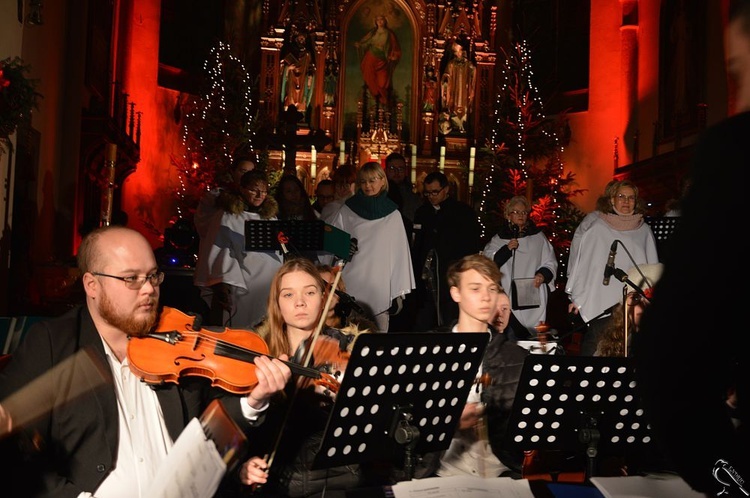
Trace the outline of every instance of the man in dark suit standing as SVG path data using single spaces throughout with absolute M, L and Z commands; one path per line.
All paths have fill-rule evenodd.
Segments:
M 453 198 L 450 194 L 450 187 L 446 175 L 438 170 L 428 174 L 423 181 L 423 194 L 427 200 L 417 210 L 414 220 L 413 264 L 417 279 L 416 298 L 417 307 L 414 327 L 416 331 L 434 330 L 438 326 L 450 323 L 458 318 L 458 307 L 451 297 L 446 280 L 446 273 L 449 265 L 467 255 L 477 253 L 481 250 L 480 241 L 481 231 L 477 216 L 471 207 Z
M 669 248 L 664 258 L 664 273 L 654 289 L 653 299 L 644 314 L 633 344 L 638 385 L 655 438 L 677 471 L 693 489 L 715 496 L 746 496 L 750 488 L 745 480 L 750 479 L 750 441 L 748 437 L 749 369 L 750 338 L 742 319 L 747 302 L 745 293 L 734 289 L 744 278 L 742 261 L 747 258 L 747 248 L 738 241 L 729 241 L 713 248 L 712 234 L 726 235 L 742 231 L 747 201 L 747 168 L 750 163 L 750 149 L 746 144 L 750 131 L 750 0 L 738 0 L 731 3 L 726 38 L 729 74 L 736 80 L 736 102 L 738 113 L 706 130 L 697 143 L 690 177 L 691 185 L 682 205 L 681 221 L 669 241 Z M 698 302 L 701 308 L 695 312 L 687 311 Z M 699 254 L 695 249 L 706 246 L 712 247 Z
M 211 387 L 208 378 L 186 376 L 179 384 L 167 383 L 152 388 L 131 371 L 127 346 L 132 337 L 140 337 L 152 332 L 159 319 L 159 287 L 165 276 L 159 271 L 151 245 L 139 232 L 123 227 L 110 226 L 90 232 L 79 247 L 78 262 L 86 303 L 57 318 L 35 324 L 29 331 L 0 375 L 0 401 L 11 420 L 14 434 L 0 440 L 0 475 L 10 476 L 3 481 L 3 496 L 125 496 L 144 497 L 174 442 L 191 419 L 199 416 L 212 399 L 220 396 L 229 415 L 245 429 L 260 423 L 271 395 L 283 389 L 291 374 L 288 367 L 278 360 L 262 357 L 255 359 L 258 384 L 248 396 L 230 395 Z M 78 359 L 72 368 L 61 368 L 85 351 L 94 366 L 81 374 Z M 9 397 L 45 374 L 54 372 L 22 396 Z M 33 408 L 40 414 L 32 420 L 24 420 Z

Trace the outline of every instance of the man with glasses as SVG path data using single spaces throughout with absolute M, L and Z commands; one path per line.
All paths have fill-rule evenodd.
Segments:
M 164 280 L 149 242 L 139 233 L 129 228 L 110 226 L 92 231 L 82 242 L 77 256 L 86 303 L 61 316 L 34 325 L 14 352 L 12 360 L 0 374 L 0 399 L 13 424 L 14 435 L 0 440 L 0 467 L 13 478 L 3 480 L 3 496 L 123 496 L 146 497 L 150 486 L 174 442 L 191 419 L 199 416 L 212 398 L 219 396 L 231 417 L 245 429 L 259 423 L 271 395 L 283 389 L 292 373 L 279 359 L 255 358 L 258 384 L 248 396 L 230 395 L 210 387 L 210 380 L 199 377 L 183 377 L 179 382 L 150 387 L 130 370 L 127 352 L 130 337 L 142 337 L 154 330 L 159 320 L 160 285 Z M 82 353 L 86 353 L 94 368 L 83 369 Z M 44 381 L 29 385 L 46 372 Z M 38 412 L 38 417 L 27 420 L 32 410 Z M 23 396 L 8 397 L 24 388 Z
M 423 194 L 426 200 L 416 211 L 414 220 L 413 265 L 417 275 L 415 330 L 420 331 L 434 330 L 438 326 L 452 322 L 458 317 L 458 306 L 451 298 L 446 280 L 446 273 L 449 265 L 467 255 L 477 253 L 481 250 L 480 237 L 481 231 L 477 216 L 472 208 L 450 196 L 450 187 L 447 176 L 438 170 L 428 174 L 423 181 Z

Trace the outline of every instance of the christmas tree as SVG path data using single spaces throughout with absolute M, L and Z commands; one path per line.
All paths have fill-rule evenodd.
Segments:
M 220 41 L 209 53 L 203 67 L 204 71 L 201 94 L 193 97 L 182 116 L 182 139 L 184 150 L 183 156 L 172 156 L 171 161 L 178 171 L 180 184 L 177 190 L 177 218 L 191 218 L 200 198 L 206 191 L 216 186 L 217 178 L 228 171 L 234 155 L 253 149 L 256 127 L 252 94 L 253 86 L 243 63 L 232 53 L 229 45 Z M 264 158 L 258 157 L 261 164 Z
M 558 255 L 560 277 L 566 274 L 567 257 L 573 232 L 584 215 L 569 199 L 584 192 L 575 188 L 575 174 L 565 171 L 562 156 L 564 145 L 570 138 L 564 114 L 553 117 L 546 117 L 538 90 L 532 80 L 533 73 L 529 48 L 524 40 L 504 52 L 505 59 L 501 81 L 495 107 L 495 124 L 484 159 L 489 162 L 486 178 L 480 195 L 479 212 L 486 238 L 490 238 L 505 221 L 503 214 L 504 202 L 516 195 L 525 195 L 533 205 L 530 217 L 545 233 Z

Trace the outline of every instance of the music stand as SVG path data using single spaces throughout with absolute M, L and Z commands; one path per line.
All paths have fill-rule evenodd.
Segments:
M 284 251 L 279 240 L 280 232 L 288 240 L 287 244 L 297 254 L 307 251 L 327 251 L 342 259 L 348 258 L 351 238 L 348 233 L 326 223 L 322 220 L 303 221 L 299 220 L 246 220 L 245 225 L 245 249 L 253 251 L 281 251 L 286 254 L 290 250 Z
M 649 450 L 652 443 L 648 424 L 638 400 L 632 358 L 541 355 L 529 355 L 525 361 L 515 398 L 508 428 L 509 441 L 523 450 L 539 449 L 573 451 L 586 450 L 586 479 L 595 476 L 597 455 L 600 449 L 619 454 Z
M 314 460 L 313 469 L 376 461 L 392 461 L 399 450 L 404 450 L 404 468 L 408 480 L 414 476 L 415 455 L 445 449 L 449 446 L 480 365 L 489 340 L 488 333 L 398 333 L 382 334 L 359 334 L 356 340 L 319 449 Z
M 656 240 L 657 246 L 657 252 L 659 253 L 660 259 L 663 259 L 664 254 L 668 246 L 668 241 L 680 221 L 680 217 L 646 217 L 645 220 L 649 225 Z
M 279 232 L 289 239 L 289 244 L 296 249 L 302 251 L 308 250 L 314 251 L 323 249 L 323 232 L 325 223 L 321 220 L 308 221 L 290 220 L 247 220 L 245 224 L 245 250 L 260 250 L 281 251 L 282 247 L 279 241 Z

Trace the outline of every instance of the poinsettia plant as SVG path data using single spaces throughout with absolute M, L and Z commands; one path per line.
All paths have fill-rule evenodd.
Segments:
M 38 108 L 38 102 L 42 95 L 36 91 L 37 80 L 29 79 L 25 76 L 30 70 L 29 66 L 25 64 L 21 58 L 16 56 L 12 58 L 8 57 L 0 61 L 0 139 L 6 138 L 14 132 L 19 124 L 30 115 L 32 109 Z M 4 151 L 4 140 L 0 140 L 0 154 Z

